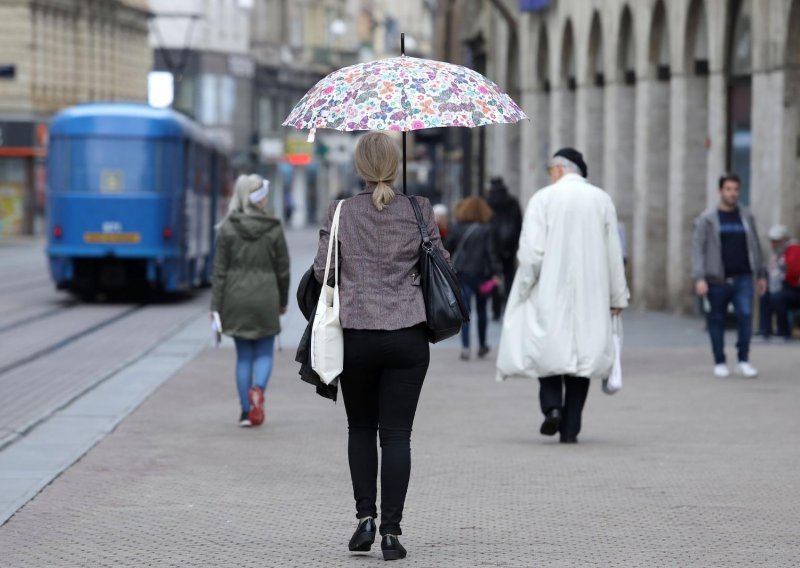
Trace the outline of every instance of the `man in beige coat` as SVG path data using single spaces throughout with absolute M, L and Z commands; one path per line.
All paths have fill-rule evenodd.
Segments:
M 543 435 L 553 435 L 559 431 L 561 443 L 575 443 L 581 427 L 581 416 L 591 377 L 608 378 L 613 364 L 612 315 L 618 315 L 629 303 L 615 206 L 606 192 L 586 182 L 587 168 L 579 151 L 566 147 L 556 153 L 548 169 L 553 184 L 538 191 L 530 200 L 525 215 L 518 254 L 519 268 L 512 288 L 504 323 L 497 364 L 499 380 L 512 376 L 537 377 L 540 381 L 540 404 L 545 418 L 540 430 Z

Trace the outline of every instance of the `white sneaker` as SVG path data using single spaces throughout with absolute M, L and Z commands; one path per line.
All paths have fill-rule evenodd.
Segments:
M 727 365 L 723 363 L 724 364 L 718 364 L 714 366 L 714 376 L 721 378 L 726 378 L 730 376 L 730 371 Z
M 758 370 L 751 366 L 749 362 L 739 362 L 737 369 L 738 374 L 748 378 L 754 378 L 758 376 Z

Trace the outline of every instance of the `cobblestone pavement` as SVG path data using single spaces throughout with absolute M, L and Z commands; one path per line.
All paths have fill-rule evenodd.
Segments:
M 404 542 L 410 553 L 403 566 L 436 567 L 486 566 L 797 567 L 800 556 L 800 454 L 797 443 L 800 351 L 796 345 L 755 345 L 753 360 L 763 374 L 758 380 L 711 378 L 709 350 L 697 321 L 634 313 L 626 335 L 640 339 L 625 351 L 625 390 L 610 398 L 592 384 L 579 445 L 561 445 L 538 435 L 537 384 L 523 379 L 495 384 L 492 361 L 458 362 L 456 348 L 436 348 L 423 392 L 413 439 L 413 470 L 404 523 Z M 82 566 L 381 566 L 379 545 L 369 554 L 350 554 L 345 547 L 355 523 L 346 456 L 346 429 L 343 405 L 322 399 L 297 378 L 291 348 L 279 352 L 267 399 L 267 425 L 258 429 L 238 429 L 232 348 L 208 349 L 169 381 L 103 441 L 0 528 L 0 565 L 5 567 Z M 667 340 L 645 329 L 686 330 L 703 343 Z
M 403 542 L 410 551 L 402 566 L 437 567 L 487 566 L 628 567 L 796 567 L 800 554 L 800 451 L 794 438 L 800 427 L 796 406 L 800 389 L 800 344 L 754 344 L 753 361 L 763 374 L 758 380 L 711 378 L 710 351 L 701 321 L 660 314 L 629 312 L 625 317 L 624 391 L 609 398 L 593 383 L 578 446 L 564 446 L 540 435 L 536 382 L 522 380 L 494 383 L 493 360 L 460 362 L 457 339 L 435 346 L 415 425 L 412 480 L 406 508 Z M 284 332 L 267 398 L 268 423 L 260 429 L 239 430 L 231 344 L 207 350 L 186 366 L 108 436 L 0 528 L 0 567 L 101 566 L 381 566 L 379 545 L 369 554 L 350 554 L 345 548 L 355 523 L 346 455 L 346 427 L 343 406 L 322 399 L 297 378 L 292 345 L 304 326 L 296 309 L 284 317 Z M 311 261 L 315 231 L 290 232 L 294 283 Z M 499 328 L 493 324 L 488 335 L 495 346 Z M 16 285 L 35 275 L 18 271 Z

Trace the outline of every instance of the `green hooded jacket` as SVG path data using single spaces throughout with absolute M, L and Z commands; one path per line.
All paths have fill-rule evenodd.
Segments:
M 249 339 L 257 339 L 278 334 L 280 330 L 279 310 L 288 305 L 290 270 L 288 251 L 284 234 L 279 220 L 264 213 L 244 213 L 234 212 L 224 221 L 217 235 L 214 263 L 211 310 L 219 312 L 223 331 L 226 335 Z

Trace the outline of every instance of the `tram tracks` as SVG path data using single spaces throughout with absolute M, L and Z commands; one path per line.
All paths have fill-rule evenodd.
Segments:
M 110 316 L 70 334 L 66 335 L 36 349 L 25 353 L 25 349 L 22 350 L 23 355 L 9 361 L 4 361 L 6 355 L 5 350 L 0 351 L 0 378 L 6 373 L 40 358 L 51 354 L 77 341 L 125 318 L 144 307 L 144 304 L 139 304 L 124 309 Z M 55 308 L 51 310 L 21 321 L 9 325 L 4 328 L 0 328 L 0 342 L 5 343 L 3 335 L 21 327 L 35 323 L 46 318 L 67 312 L 69 307 L 73 306 Z

